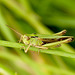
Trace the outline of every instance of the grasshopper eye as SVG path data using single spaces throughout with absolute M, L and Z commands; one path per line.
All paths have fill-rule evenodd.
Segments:
M 27 37 L 23 37 L 28 40 L 26 41 L 30 40 L 30 38 L 26 36 Z
M 30 40 L 30 38 L 28 36 L 24 35 L 24 39 Z
M 27 36 L 27 40 L 30 40 L 29 36 L 28 38 Z

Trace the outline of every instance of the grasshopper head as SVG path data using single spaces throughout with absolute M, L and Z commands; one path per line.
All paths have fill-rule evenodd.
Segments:
M 21 37 L 23 38 L 23 42 L 26 44 L 30 44 L 29 43 L 30 38 L 28 36 L 24 35 Z

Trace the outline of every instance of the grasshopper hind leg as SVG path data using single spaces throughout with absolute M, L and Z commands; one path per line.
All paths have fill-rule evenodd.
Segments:
M 61 46 L 61 44 L 59 44 L 54 47 L 55 48 L 57 48 Z
M 55 34 L 54 35 L 60 36 L 64 35 L 67 31 L 66 30 L 62 30 L 62 31 Z

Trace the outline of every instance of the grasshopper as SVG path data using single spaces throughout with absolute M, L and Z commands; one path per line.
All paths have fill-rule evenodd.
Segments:
M 26 34 L 22 35 L 22 34 L 16 31 L 10 27 L 8 25 L 8 27 L 21 36 L 19 42 L 19 43 L 22 42 L 26 45 L 28 45 L 27 49 L 25 49 L 25 47 L 21 47 L 24 48 L 24 50 L 26 54 L 29 49 L 31 45 L 32 46 L 33 46 L 37 48 L 44 49 L 48 49 L 54 47 L 52 48 L 56 47 L 60 47 L 61 45 L 61 44 L 65 43 L 69 43 L 70 42 L 74 39 L 73 36 L 61 36 L 64 35 L 66 32 L 66 30 L 62 30 L 62 31 L 52 35 L 42 34 L 34 34 L 36 33 L 32 34 Z

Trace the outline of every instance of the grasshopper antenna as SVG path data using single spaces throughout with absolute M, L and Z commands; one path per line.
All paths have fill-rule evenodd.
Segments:
M 22 34 L 18 32 L 9 26 L 7 25 L 9 28 L 21 36 L 22 36 Z

